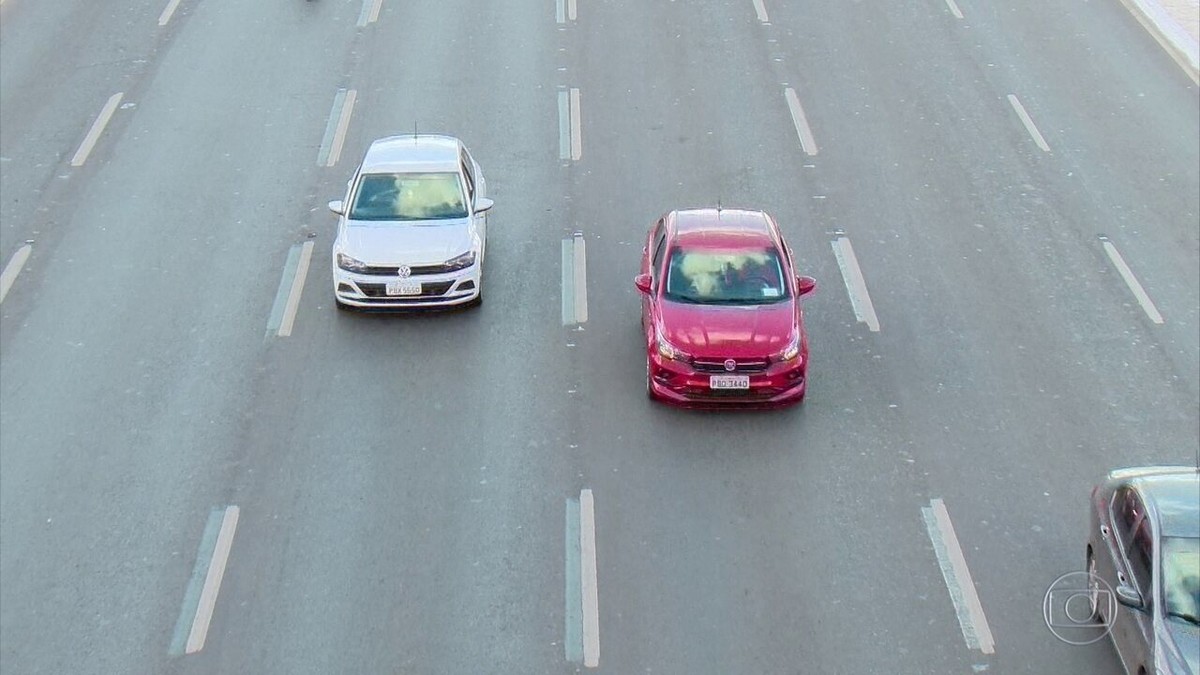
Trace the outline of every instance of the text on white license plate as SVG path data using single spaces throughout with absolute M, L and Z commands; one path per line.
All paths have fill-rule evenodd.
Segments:
M 421 283 L 409 281 L 393 281 L 386 284 L 386 294 L 389 296 L 412 296 L 421 294 Z
M 710 378 L 710 389 L 749 389 L 750 385 L 750 379 L 749 375 L 712 375 Z

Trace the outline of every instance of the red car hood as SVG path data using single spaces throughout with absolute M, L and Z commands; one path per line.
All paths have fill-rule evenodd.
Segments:
M 794 300 L 772 304 L 751 306 L 721 306 L 666 302 L 660 305 L 659 332 L 675 347 L 694 357 L 707 358 L 763 358 L 778 353 L 788 344 L 797 330 Z

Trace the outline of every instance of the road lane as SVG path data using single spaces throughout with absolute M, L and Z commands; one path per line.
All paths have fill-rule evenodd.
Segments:
M 895 312 L 898 333 L 881 336 L 876 353 L 884 370 L 865 389 L 899 419 L 870 418 L 865 424 L 868 438 L 900 438 L 927 480 L 887 482 L 882 491 L 930 491 L 937 497 L 948 484 L 968 515 L 962 536 L 968 555 L 982 560 L 983 603 L 1000 603 L 997 663 L 1068 663 L 1097 672 L 1113 667 L 1105 652 L 1064 649 L 1040 624 L 1023 619 L 1040 608 L 1041 576 L 1051 582 L 1074 555 L 1077 516 L 1092 472 L 1129 456 L 1159 457 L 1156 445 L 1172 448 L 1165 459 L 1185 458 L 1195 446 L 1195 403 L 1190 391 L 1195 375 L 1156 352 L 1110 346 L 1112 339 L 1139 326 L 1116 323 L 1104 292 L 1096 292 L 1106 270 L 1090 265 L 1094 255 L 1068 227 L 1033 228 L 1040 218 L 1056 226 L 1067 213 L 1091 214 L 1067 181 L 1056 180 L 1041 160 L 1007 146 L 1030 142 L 1004 102 L 1004 89 L 991 91 L 938 40 L 945 28 L 919 12 L 880 12 L 877 7 L 845 6 L 795 16 L 780 9 L 772 21 L 795 37 L 790 55 L 796 64 L 785 77 L 803 87 L 808 121 L 822 139 L 822 153 L 811 174 L 795 171 L 816 183 L 810 193 L 829 197 L 812 205 L 817 222 L 855 228 L 856 250 L 874 279 L 884 279 L 875 301 L 886 324 Z M 612 81 L 643 63 L 656 63 L 682 95 L 652 78 L 642 90 L 618 80 L 606 86 L 585 82 L 592 101 L 625 95 L 626 110 L 637 106 L 647 118 L 667 120 L 682 145 L 698 130 L 713 131 L 703 111 L 722 107 L 722 91 L 690 81 L 682 63 L 693 63 L 716 82 L 745 82 L 696 54 L 714 52 L 736 64 L 731 30 L 738 20 L 711 13 L 695 17 L 682 10 L 630 23 L 681 26 L 666 32 L 694 37 L 694 43 L 633 38 L 636 44 L 663 44 L 660 54 L 630 56 L 631 65 L 606 68 Z M 652 145 L 677 180 L 646 193 L 675 195 L 677 205 L 722 174 L 740 169 L 739 150 L 725 151 L 719 140 L 673 151 Z M 1103 414 L 1116 398 L 1133 408 L 1159 411 L 1143 425 Z M 829 358 L 840 378 L 862 371 L 863 363 L 817 348 L 814 359 Z M 867 28 L 905 39 L 865 45 L 838 31 Z M 592 130 L 616 159 L 633 154 L 617 145 L 622 131 Z M 1109 358 L 1144 367 L 1107 382 Z M 795 181 L 762 178 L 768 194 L 795 193 Z M 1037 479 L 1013 486 L 1015 467 L 1044 466 Z M 1068 453 L 1046 459 L 1046 447 L 1089 448 L 1087 463 Z M 1011 496 L 1015 493 L 1045 509 L 1045 517 L 1033 519 Z M 769 146 L 745 131 L 726 134 L 749 148 Z M 902 540 L 886 550 L 917 557 L 920 545 Z M 696 662 L 726 657 L 711 639 L 700 639 L 708 652 Z M 593 306 L 592 337 L 604 325 L 605 303 Z M 1035 538 L 995 537 L 995 529 L 1033 531 Z M 653 130 L 654 124 L 626 112 L 622 124 Z M 691 439 L 688 420 L 661 434 Z M 762 430 L 737 445 L 755 447 L 771 438 Z M 738 646 L 762 638 L 759 632 L 727 638 Z M 635 233 L 619 232 L 622 240 L 637 242 L 654 209 Z M 640 371 L 636 347 L 628 349 L 629 373 Z M 933 641 L 914 636 L 921 653 L 936 651 Z M 614 187 L 601 184 L 580 192 L 609 195 Z M 597 277 L 594 285 L 618 288 L 622 280 Z M 875 611 L 900 611 L 909 595 Z M 901 659 L 892 665 L 900 672 L 922 672 Z M 857 658 L 883 658 L 881 651 L 853 651 Z M 633 275 L 636 246 L 629 251 L 627 278 Z M 612 119 L 615 113 L 591 107 L 597 119 Z M 1188 251 L 1175 252 L 1173 262 L 1187 264 Z M 741 101 L 767 100 L 752 89 Z M 615 360 L 597 355 L 587 360 L 605 364 Z M 637 156 L 651 155 L 643 138 Z M 667 486 L 687 482 L 673 473 Z M 1112 452 L 1122 444 L 1139 452 Z M 1062 495 L 1047 503 L 1041 494 Z M 1090 348 L 1103 340 L 1104 353 Z M 686 104 L 663 110 L 673 100 Z M 621 23 L 615 10 L 608 23 Z M 648 175 L 639 184 L 656 185 Z
M 879 336 L 880 359 L 890 365 L 905 438 L 912 438 L 933 494 L 955 506 L 955 518 L 972 570 L 998 642 L 995 663 L 1016 669 L 1050 663 L 1092 673 L 1114 668 L 1108 645 L 1077 650 L 1052 639 L 1036 616 L 1047 583 L 1078 566 L 1084 497 L 1092 481 L 1111 465 L 1195 460 L 1197 441 L 1196 337 L 1158 328 L 1138 309 L 1095 238 L 1101 225 L 1132 211 L 1165 215 L 1139 223 L 1139 241 L 1175 241 L 1143 253 L 1171 278 L 1167 300 L 1186 317 L 1194 313 L 1197 295 L 1193 199 L 1196 192 L 1195 102 L 1187 98 L 1174 71 L 1155 60 L 1123 66 L 1142 71 L 1145 90 L 1161 97 L 1160 110 L 1138 105 L 1145 119 L 1110 130 L 1120 97 L 1108 96 L 1104 115 L 1078 105 L 1079 92 L 1038 83 L 1044 73 L 1022 62 L 1011 22 L 1001 31 L 975 20 L 974 40 L 941 37 L 947 27 L 917 14 L 894 12 L 884 19 L 902 40 L 839 53 L 845 67 L 827 78 L 814 77 L 811 119 L 837 119 L 823 148 L 830 206 L 842 218 L 872 227 L 874 236 L 855 235 L 855 249 L 877 277 L 896 283 L 872 286 L 872 296 L 888 329 Z M 1040 152 L 1003 102 L 1007 91 L 1035 91 L 1038 111 L 1071 111 L 1075 128 L 1063 136 L 1047 133 L 1054 153 Z M 1091 61 L 1074 72 L 1067 66 L 1088 52 L 1087 45 L 1073 44 L 1049 73 L 1071 73 L 1076 89 L 1113 87 Z M 796 28 L 869 20 L 862 8 L 846 7 L 820 17 L 776 12 L 775 23 Z M 807 60 L 840 46 L 836 35 L 809 30 L 796 42 L 795 59 Z M 1061 16 L 1025 18 L 1019 27 L 1072 36 Z M 1153 158 L 1134 148 L 1156 147 L 1170 136 L 1178 138 L 1173 150 Z M 1038 112 L 1038 124 L 1046 131 L 1062 128 L 1049 117 Z M 1157 177 L 1172 172 L 1171 184 L 1189 186 L 1175 194 Z M 1080 167 L 1075 157 L 1085 154 L 1098 160 Z
M 0 441 L 0 537 L 0 620 L 6 672 L 161 672 L 206 512 L 223 502 L 245 448 L 241 434 L 255 414 L 250 396 L 263 347 L 262 330 L 284 255 L 310 205 L 297 200 L 317 171 L 311 162 L 324 120 L 318 104 L 336 84 L 338 65 L 300 47 L 338 33 L 327 25 L 296 26 L 278 42 L 263 40 L 254 26 L 280 18 L 271 8 L 229 4 L 205 5 L 153 65 L 154 83 L 135 82 L 121 133 L 110 127 L 61 203 L 44 203 L 46 220 L 60 224 L 54 245 L 38 249 L 6 303 L 3 323 L 4 359 L 0 367 Z M 263 53 L 250 60 L 242 47 L 257 38 Z M 263 81 L 294 82 L 293 89 L 261 87 Z M 298 68 L 313 80 L 279 77 Z M 142 16 L 152 24 L 161 6 Z
M 67 201 L 73 198 L 56 187 L 67 161 L 80 143 L 105 99 L 143 77 L 157 50 L 164 47 L 171 35 L 158 29 L 154 20 L 160 9 L 155 0 L 136 0 L 116 6 L 86 2 L 41 3 L 25 2 L 6 7 L 0 29 L 0 175 L 0 254 L 10 254 L 22 240 L 34 236 L 33 230 L 44 236 L 62 222 L 49 219 L 37 209 L 48 199 Z
M 813 158 L 801 146 L 779 79 L 761 57 L 769 50 L 747 6 L 700 12 L 688 7 L 616 3 L 597 11 L 580 64 L 595 63 L 618 36 L 639 47 L 608 54 L 604 68 L 589 67 L 581 85 L 588 93 L 589 133 L 595 147 L 581 162 L 574 178 L 582 213 L 611 212 L 588 243 L 593 273 L 589 328 L 579 339 L 583 408 L 576 419 L 585 480 L 596 490 L 600 552 L 602 660 L 614 672 L 889 672 L 955 672 L 971 665 L 917 509 L 923 481 L 905 459 L 914 451 L 893 429 L 900 424 L 885 366 L 873 359 L 873 332 L 857 323 L 830 245 L 833 223 L 813 177 L 830 150 L 828 122 L 810 113 L 814 95 L 802 84 L 809 125 L 822 150 Z M 672 411 L 645 401 L 636 295 L 632 283 L 647 227 L 664 210 L 678 206 L 713 205 L 719 200 L 727 206 L 764 206 L 781 220 L 804 272 L 818 277 L 820 288 L 807 307 L 813 358 L 810 398 L 800 409 L 776 414 L 709 414 Z M 877 280 L 871 262 L 859 255 L 866 274 Z
M 570 374 L 561 317 L 559 262 L 567 191 L 558 161 L 555 56 L 558 45 L 554 12 L 532 5 L 519 10 L 482 5 L 448 14 L 443 7 L 384 5 L 373 34 L 354 44 L 354 60 L 342 85 L 359 91 L 340 166 L 326 173 L 305 228 L 316 232 L 313 260 L 290 337 L 268 347 L 243 469 L 233 482 L 236 501 L 242 508 L 242 544 L 227 573 L 222 595 L 239 600 L 218 607 L 205 651 L 179 666 L 181 672 L 556 672 L 563 667 L 563 501 L 577 494 L 569 444 Z M 497 206 L 490 212 L 482 307 L 425 316 L 389 316 L 336 311 L 333 306 L 329 258 L 335 220 L 323 204 L 338 196 L 371 139 L 414 129 L 462 137 L 481 166 Z M 488 26 L 465 52 L 456 38 L 481 25 Z

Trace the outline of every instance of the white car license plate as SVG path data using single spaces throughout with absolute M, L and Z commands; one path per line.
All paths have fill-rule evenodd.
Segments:
M 750 389 L 750 379 L 749 375 L 712 375 L 710 378 L 710 389 L 718 390 L 731 389 Z
M 386 294 L 389 296 L 413 296 L 421 294 L 421 283 L 410 281 L 394 281 L 386 283 Z

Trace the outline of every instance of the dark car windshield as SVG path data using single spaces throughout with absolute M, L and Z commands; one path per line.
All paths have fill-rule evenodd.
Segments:
M 361 177 L 349 218 L 353 220 L 383 220 L 408 221 L 465 218 L 468 214 L 459 175 L 454 171 L 433 173 L 365 174 Z
M 704 304 L 754 305 L 779 302 L 789 297 L 780 256 L 774 248 L 727 250 L 704 248 L 681 248 L 673 249 L 670 257 L 664 294 L 667 299 L 682 302 Z
M 1161 549 L 1162 553 L 1163 597 L 1165 601 L 1165 611 L 1168 616 L 1195 624 L 1200 625 L 1200 537 L 1163 537 Z

